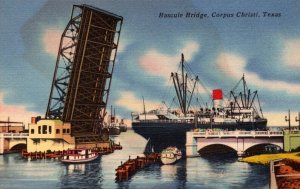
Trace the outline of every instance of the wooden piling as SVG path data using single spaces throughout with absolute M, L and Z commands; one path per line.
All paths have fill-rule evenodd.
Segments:
M 151 153 L 151 154 L 144 156 L 146 157 L 141 157 L 137 156 L 137 158 L 133 159 L 129 156 L 129 158 L 126 162 L 122 163 L 121 161 L 121 165 L 116 169 L 116 179 L 117 181 L 121 181 L 128 180 L 134 173 L 143 168 L 157 162 L 159 158 L 160 157 L 158 153 Z

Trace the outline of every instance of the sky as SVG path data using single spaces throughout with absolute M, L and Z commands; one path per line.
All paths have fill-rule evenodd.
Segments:
M 142 0 L 120 1 L 97 0 L 83 1 L 67 0 L 63 1 L 55 0 L 24 1 L 20 0 L 0 0 L 0 106 L 0 119 L 4 120 L 9 116 L 11 120 L 29 122 L 31 116 L 45 115 L 59 46 L 60 37 L 70 18 L 73 5 L 88 4 L 124 17 L 109 99 L 108 106 L 113 105 L 118 116 L 130 121 L 131 112 L 143 111 L 143 96 L 147 110 L 158 108 L 163 102 L 170 103 L 176 93 L 170 86 L 170 73 L 176 71 L 181 58 L 181 53 L 185 54 L 185 59 L 194 74 L 198 76 L 207 89 L 221 89 L 227 94 L 244 74 L 250 89 L 258 90 L 259 97 L 264 115 L 268 120 L 268 125 L 287 125 L 284 119 L 289 109 L 292 113 L 291 118 L 293 126 L 298 124 L 294 120 L 300 109 L 300 1 L 294 0 L 281 1 L 263 0 L 244 1 L 228 0 L 190 0 L 182 1 L 158 0 L 150 1 Z M 207 17 L 186 17 L 186 13 L 207 14 Z M 160 17 L 160 13 L 175 15 L 182 14 L 182 17 Z M 241 17 L 241 13 L 250 15 L 252 13 L 258 17 Z

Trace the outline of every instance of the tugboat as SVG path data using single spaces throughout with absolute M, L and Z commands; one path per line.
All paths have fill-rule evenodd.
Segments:
M 71 149 L 67 150 L 67 152 L 62 156 L 61 161 L 61 162 L 66 163 L 84 163 L 92 161 L 98 158 L 100 156 L 96 153 L 91 151 L 91 149 L 79 148 L 81 149 Z
M 160 159 L 163 164 L 172 164 L 177 163 L 175 162 L 182 158 L 182 154 L 180 150 L 178 148 L 174 147 L 169 147 L 165 149 L 161 152 L 161 156 Z
M 179 108 L 171 109 L 170 107 L 147 111 L 144 103 L 144 111 L 140 113 L 131 113 L 132 119 L 132 127 L 134 131 L 142 136 L 146 139 L 151 139 L 155 152 L 159 152 L 169 146 L 175 146 L 183 150 L 185 145 L 185 134 L 186 132 L 196 128 L 203 129 L 219 129 L 234 130 L 238 129 L 243 130 L 262 130 L 266 129 L 267 121 L 263 116 L 257 91 L 252 91 L 248 88 L 244 74 L 242 77 L 234 88 L 227 95 L 223 95 L 222 89 L 216 89 L 211 92 L 208 91 L 197 76 L 187 71 L 188 66 L 184 60 L 184 56 L 182 53 L 180 64 L 181 73 L 171 73 L 171 74 Z M 204 102 L 200 103 L 198 99 L 204 99 L 198 94 L 194 94 L 198 91 L 199 85 L 206 91 L 209 97 L 206 103 Z M 176 99 L 174 98 L 173 104 Z M 207 104 L 213 104 L 210 106 Z

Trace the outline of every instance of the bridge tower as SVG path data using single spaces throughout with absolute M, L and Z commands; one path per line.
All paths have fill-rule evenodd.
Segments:
M 76 142 L 96 141 L 100 140 L 101 130 L 103 127 L 103 122 L 106 112 L 106 107 L 108 100 L 119 40 L 123 18 L 115 14 L 87 5 L 74 5 L 72 10 L 71 17 L 65 29 L 62 34 L 58 52 L 51 90 L 46 113 L 46 119 L 57 119 L 71 123 L 71 134 L 76 137 Z

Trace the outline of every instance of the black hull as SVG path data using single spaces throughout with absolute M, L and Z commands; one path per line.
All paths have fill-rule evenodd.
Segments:
M 126 132 L 127 130 L 127 126 L 119 126 L 121 132 Z
M 212 125 L 208 124 L 204 124 L 198 123 L 197 125 L 194 123 L 165 122 L 133 122 L 132 127 L 135 132 L 142 136 L 147 140 L 150 139 L 150 140 L 155 152 L 160 152 L 164 149 L 170 146 L 175 146 L 180 149 L 181 149 L 183 153 L 185 152 L 186 132 L 196 128 L 203 129 L 221 129 L 234 130 L 238 129 L 243 130 L 262 130 L 266 129 L 267 121 L 265 120 L 261 120 L 256 122 L 240 123 L 234 123 L 214 124 Z
M 120 129 L 114 128 L 109 128 L 109 135 L 120 135 L 121 132 Z

